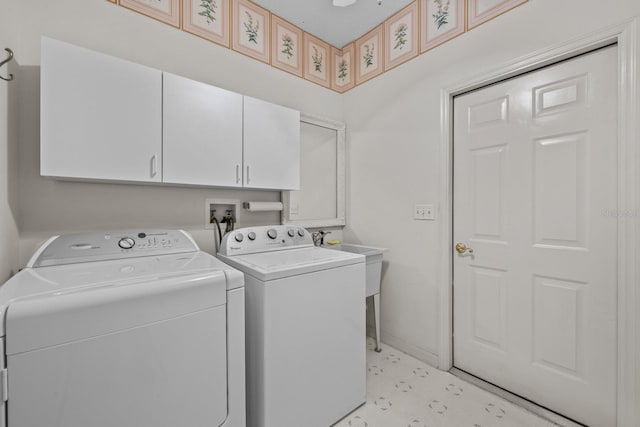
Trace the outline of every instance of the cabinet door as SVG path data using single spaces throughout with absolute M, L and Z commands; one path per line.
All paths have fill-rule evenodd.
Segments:
M 46 176 L 113 180 L 161 182 L 161 122 L 162 118 L 161 85 L 161 71 L 47 38 L 42 38 L 41 85 L 41 175 Z
M 294 110 L 245 96 L 244 101 L 244 181 L 245 187 L 252 188 L 296 190 L 300 189 L 300 113 Z
M 242 187 L 242 95 L 168 73 L 163 73 L 163 181 L 169 183 L 238 187 Z

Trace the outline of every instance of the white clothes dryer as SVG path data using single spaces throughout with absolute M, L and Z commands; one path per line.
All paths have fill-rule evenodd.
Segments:
M 366 401 L 365 256 L 315 247 L 309 234 L 304 228 L 285 226 L 269 226 L 240 229 L 227 234 L 220 247 L 219 258 L 245 273 L 247 340 L 247 425 L 251 427 L 329 427 Z
M 25 268 L 0 287 L 1 375 L 2 412 L 0 426 L 17 427 L 57 426 L 64 427 L 160 427 L 245 426 L 244 311 L 244 283 L 243 274 L 200 250 L 188 234 L 182 231 L 150 230 L 129 230 L 115 232 L 54 236 L 38 250 Z

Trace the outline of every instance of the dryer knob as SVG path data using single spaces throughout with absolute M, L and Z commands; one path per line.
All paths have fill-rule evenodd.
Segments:
M 287 233 L 289 237 L 293 238 L 295 235 L 295 231 L 292 229 L 288 230 L 288 233 Z
M 298 230 L 298 236 L 303 237 L 304 237 L 305 234 L 304 229 L 300 228 Z
M 132 238 L 128 237 L 123 238 L 118 241 L 118 246 L 123 249 L 130 249 L 134 247 L 135 246 L 135 242 Z
M 256 238 L 256 234 L 253 232 L 249 232 L 247 238 L 248 236 L 249 240 L 254 241 Z
M 276 239 L 277 237 L 277 231 L 274 229 L 269 229 L 267 232 L 267 236 L 271 239 Z
M 238 242 L 242 242 L 244 239 L 244 235 L 241 233 L 237 233 L 235 236 L 235 240 Z

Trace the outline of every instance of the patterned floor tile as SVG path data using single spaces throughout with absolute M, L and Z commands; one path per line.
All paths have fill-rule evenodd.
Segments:
M 383 345 L 380 353 L 374 352 L 373 340 L 368 340 L 367 351 L 367 402 L 362 406 L 337 423 L 333 427 L 548 427 L 553 424 L 499 397 L 477 387 L 447 372 L 442 372 L 420 361 L 389 346 Z

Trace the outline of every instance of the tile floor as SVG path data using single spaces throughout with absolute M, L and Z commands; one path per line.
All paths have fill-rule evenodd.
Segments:
M 375 352 L 373 339 L 369 339 L 367 353 L 367 402 L 362 406 L 337 423 L 334 427 L 524 427 L 548 427 L 556 425 L 541 418 L 499 397 L 481 389 L 446 372 L 440 371 L 412 357 L 386 345 L 382 345 L 382 353 Z

